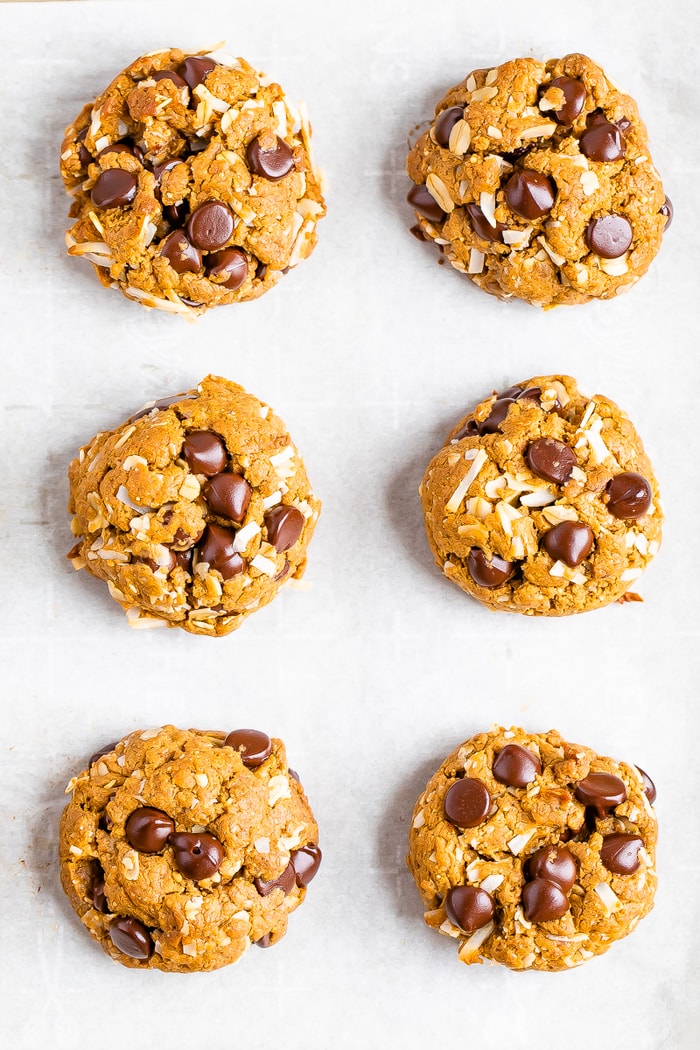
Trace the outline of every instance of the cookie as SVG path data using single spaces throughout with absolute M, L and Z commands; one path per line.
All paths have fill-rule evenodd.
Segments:
M 650 155 L 646 129 L 633 99 L 621 92 L 599 66 L 583 55 L 573 54 L 543 63 L 530 58 L 515 59 L 492 69 L 478 69 L 449 91 L 437 106 L 434 120 L 409 152 L 407 168 L 414 185 L 407 196 L 418 218 L 417 234 L 438 244 L 449 262 L 484 290 L 503 299 L 515 297 L 543 307 L 607 299 L 627 290 L 644 274 L 659 249 L 673 211 Z
M 107 583 L 111 596 L 124 607 L 130 625 L 137 628 L 180 627 L 194 634 L 225 635 L 240 626 L 246 616 L 270 602 L 282 586 L 304 574 L 307 547 L 322 506 L 313 494 L 301 457 L 284 425 L 271 409 L 233 382 L 209 375 L 194 390 L 152 402 L 117 428 L 98 433 L 69 465 L 71 527 L 77 541 L 68 555 L 76 569 L 84 569 Z
M 420 488 L 427 535 L 435 561 L 447 578 L 492 609 L 538 615 L 560 616 L 596 609 L 622 598 L 640 600 L 628 592 L 660 548 L 662 515 L 657 482 L 641 442 L 628 416 L 611 401 L 600 395 L 585 398 L 569 376 L 536 376 L 485 399 L 457 424 L 444 446 L 430 462 Z
M 65 133 L 60 160 L 61 175 L 73 202 L 70 215 L 74 222 L 67 235 L 68 254 L 91 261 L 103 285 L 120 289 L 130 300 L 192 318 L 211 307 L 257 298 L 314 250 L 317 224 L 325 211 L 318 172 L 312 160 L 309 123 L 303 108 L 299 113 L 279 86 L 243 60 L 220 52 L 187 54 L 175 48 L 144 54 L 121 72 L 93 103 L 86 104 Z
M 99 750 L 66 788 L 72 796 L 61 817 L 59 853 L 61 882 L 72 906 L 90 933 L 114 960 L 128 966 L 176 972 L 210 971 L 236 961 L 252 943 L 266 948 L 284 937 L 289 915 L 303 902 L 308 884 L 318 871 L 321 859 L 316 822 L 296 773 L 288 768 L 284 744 L 258 730 L 240 729 L 228 733 L 178 729 L 170 725 L 136 732 Z
M 556 731 L 532 735 L 519 728 L 497 728 L 473 737 L 454 750 L 427 784 L 414 809 L 407 862 L 425 906 L 427 925 L 458 941 L 460 960 L 467 964 L 490 960 L 516 970 L 533 969 L 554 971 L 574 967 L 608 950 L 612 943 L 630 933 L 653 906 L 656 885 L 655 856 L 657 829 L 653 803 L 657 794 L 650 778 L 639 767 L 598 755 L 589 748 L 565 742 Z

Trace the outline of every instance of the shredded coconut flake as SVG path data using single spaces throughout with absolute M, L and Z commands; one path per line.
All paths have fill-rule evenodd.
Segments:
M 455 513 L 461 504 L 463 499 L 471 485 L 488 459 L 487 453 L 481 448 L 475 457 L 469 470 L 465 477 L 456 488 L 445 507 L 446 513 Z

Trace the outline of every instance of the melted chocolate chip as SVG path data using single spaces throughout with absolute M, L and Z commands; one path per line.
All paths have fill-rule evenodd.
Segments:
M 179 164 L 184 162 L 179 158 L 175 158 L 167 160 L 160 164 L 154 165 L 152 169 L 154 177 L 156 181 L 156 186 L 159 188 L 163 175 L 167 172 L 175 168 Z
M 572 471 L 577 464 L 576 456 L 570 447 L 563 442 L 554 438 L 545 437 L 534 440 L 528 447 L 525 458 L 530 470 L 538 477 L 558 485 L 563 485 L 570 477 Z
M 558 110 L 552 111 L 552 115 L 557 123 L 564 125 L 571 125 L 582 111 L 586 97 L 586 90 L 582 80 L 566 76 L 559 76 L 552 80 L 550 87 L 558 88 L 564 95 L 565 102 Z
M 470 576 L 476 585 L 489 589 L 499 587 L 513 576 L 515 569 L 514 563 L 506 560 L 495 554 L 488 558 L 485 552 L 479 548 L 472 548 L 467 560 L 467 566 Z
M 294 158 L 291 150 L 285 141 L 278 136 L 275 136 L 275 144 L 270 148 L 263 148 L 259 135 L 249 143 L 246 153 L 249 167 L 253 174 L 273 182 L 279 181 L 292 171 L 294 167 Z
M 146 853 L 158 853 L 164 848 L 169 837 L 175 828 L 174 821 L 164 812 L 154 807 L 142 807 L 132 811 L 125 824 L 125 834 L 128 841 L 133 848 L 139 852 Z
M 261 731 L 250 729 L 238 729 L 229 733 L 223 746 L 229 746 L 240 753 L 243 764 L 250 768 L 257 768 L 269 757 L 272 751 L 272 742 L 268 735 Z
M 205 484 L 203 491 L 204 497 L 214 513 L 238 523 L 243 521 L 250 502 L 252 490 L 250 485 L 242 475 L 235 473 L 219 473 Z
M 109 153 L 126 153 L 136 158 L 140 163 L 144 164 L 144 155 L 141 149 L 133 143 L 124 141 L 110 145 L 101 150 L 97 155 L 96 160 L 100 162 L 101 158 Z
M 615 874 L 624 875 L 632 874 L 639 868 L 640 862 L 638 854 L 644 843 L 640 837 L 632 834 L 614 833 L 603 837 L 603 841 L 600 852 L 601 861 L 606 868 Z
M 114 742 L 104 746 L 93 754 L 89 759 L 88 766 L 91 766 L 102 757 L 115 749 L 118 742 Z
M 219 572 L 225 581 L 245 571 L 246 563 L 242 556 L 234 550 L 234 545 L 236 533 L 232 530 L 211 523 L 206 528 L 201 542 L 198 547 L 199 560 L 208 563 L 211 568 Z
M 279 504 L 267 511 L 264 516 L 264 521 L 266 526 L 268 542 L 273 545 L 278 552 L 283 552 L 290 549 L 298 540 L 301 535 L 305 521 L 304 516 L 297 508 L 284 504 Z
M 460 106 L 454 106 L 446 109 L 441 112 L 436 119 L 434 127 L 434 134 L 436 142 L 443 148 L 448 148 L 450 135 L 454 127 L 464 116 L 464 107 Z
M 253 881 L 255 887 L 258 893 L 263 897 L 267 896 L 275 890 L 280 888 L 286 896 L 296 886 L 296 877 L 294 868 L 291 860 L 280 876 L 273 880 L 268 881 L 264 881 L 256 877 Z
M 590 774 L 577 784 L 575 790 L 576 798 L 586 806 L 593 808 L 601 819 L 611 810 L 625 801 L 627 797 L 627 791 L 624 782 L 615 775 L 603 772 L 595 772 Z
M 674 212 L 673 206 L 670 198 L 666 195 L 664 203 L 660 209 L 660 213 L 666 217 L 666 223 L 664 231 L 668 229 L 672 223 Z
M 136 195 L 138 183 L 136 176 L 129 172 L 119 168 L 113 168 L 101 173 L 92 188 L 90 195 L 92 202 L 96 207 L 108 209 L 129 204 L 133 201 Z
M 191 574 L 192 570 L 193 547 L 188 548 L 190 549 L 174 551 L 176 562 L 183 570 Z
M 146 961 L 151 957 L 154 948 L 151 936 L 147 928 L 139 921 L 130 917 L 116 917 L 109 926 L 109 936 L 115 947 L 124 954 L 131 958 L 142 961 Z
M 477 235 L 486 241 L 502 243 L 502 232 L 508 228 L 503 224 L 497 221 L 495 227 L 490 224 L 481 208 L 473 202 L 465 205 L 473 230 Z
M 181 454 L 192 471 L 197 474 L 203 474 L 208 477 L 216 475 L 225 469 L 228 459 L 225 443 L 217 434 L 209 431 L 193 431 L 188 433 L 183 444 Z
M 86 168 L 92 161 L 92 156 L 86 147 L 84 143 L 89 129 L 86 127 L 80 132 L 76 138 L 76 144 L 78 144 L 78 158 L 82 167 Z
M 651 506 L 652 498 L 652 492 L 650 484 L 647 479 L 638 473 L 630 472 L 624 472 L 613 477 L 606 486 L 607 500 L 607 508 L 610 514 L 619 519 L 630 519 L 635 520 L 645 515 Z
M 542 546 L 554 561 L 561 561 L 571 568 L 575 568 L 589 555 L 594 543 L 594 535 L 591 527 L 579 522 L 563 521 L 549 529 L 543 534 L 540 541 Z
M 515 214 L 527 219 L 532 220 L 542 217 L 549 213 L 554 203 L 556 194 L 556 188 L 552 179 L 545 175 L 530 169 L 524 169 L 513 174 L 506 184 L 504 192 L 507 204 Z
M 539 757 L 521 745 L 515 744 L 507 744 L 497 755 L 494 760 L 492 770 L 494 778 L 499 782 L 513 787 L 524 787 L 533 782 L 543 769 Z
M 206 276 L 215 283 L 230 290 L 236 290 L 245 282 L 249 271 L 248 261 L 244 252 L 239 249 L 225 249 L 208 256 L 206 268 Z
M 291 861 L 295 874 L 297 886 L 306 887 L 316 875 L 320 867 L 322 856 L 319 846 L 315 844 L 309 844 L 291 853 Z
M 445 816 L 448 821 L 458 828 L 465 828 L 476 827 L 485 821 L 491 808 L 491 798 L 486 787 L 479 779 L 465 777 L 455 781 L 447 791 L 444 801 Z
M 466 933 L 470 934 L 483 927 L 492 919 L 495 912 L 495 903 L 493 897 L 486 891 L 480 888 L 472 886 L 458 886 L 450 889 L 445 900 L 445 912 L 450 922 Z
M 531 855 L 527 862 L 527 872 L 529 880 L 544 879 L 557 885 L 567 895 L 577 879 L 577 866 L 575 858 L 568 850 L 560 846 L 550 845 L 539 849 Z
M 655 784 L 649 776 L 644 770 L 637 766 L 636 767 L 642 778 L 644 785 L 644 790 L 650 804 L 653 805 L 656 799 L 657 795 Z
M 265 933 L 262 937 L 252 943 L 261 948 L 266 948 L 270 947 L 273 943 L 270 933 Z
M 179 69 L 180 76 L 192 90 L 204 81 L 207 75 L 219 64 L 209 58 L 194 56 L 185 59 Z
M 481 434 L 490 434 L 499 431 L 508 414 L 511 405 L 515 403 L 515 399 L 504 397 L 499 397 L 492 405 L 490 413 L 478 426 L 478 432 Z
M 192 244 L 205 251 L 211 252 L 223 247 L 230 238 L 234 229 L 234 218 L 230 209 L 220 201 L 210 200 L 199 206 L 191 215 L 187 224 L 187 235 Z
M 111 910 L 108 904 L 105 894 L 105 884 L 104 873 L 100 865 L 93 878 L 91 895 L 92 903 L 94 909 L 104 914 L 108 914 Z
M 176 88 L 180 89 L 188 86 L 185 80 L 175 72 L 170 70 L 163 70 L 153 73 L 150 78 L 157 82 L 167 79 L 171 81 Z
M 579 140 L 580 150 L 586 157 L 596 162 L 612 162 L 623 158 L 625 154 L 625 145 L 624 138 L 618 126 L 605 120 L 594 123 L 588 127 Z
M 171 232 L 162 243 L 160 253 L 168 262 L 174 271 L 179 275 L 188 272 L 197 273 L 202 269 L 202 253 L 190 243 L 182 228 Z
M 407 196 L 408 203 L 421 215 L 431 223 L 441 223 L 447 218 L 446 214 L 440 207 L 430 193 L 425 185 L 413 185 Z
M 223 859 L 223 847 L 217 838 L 206 832 L 199 833 L 173 832 L 169 838 L 169 843 L 173 850 L 173 859 L 180 872 L 187 877 L 197 882 L 209 878 L 217 872 Z
M 524 917 L 530 922 L 537 923 L 555 920 L 563 916 L 569 909 L 569 901 L 559 885 L 542 878 L 537 878 L 525 884 L 522 893 L 522 902 Z
M 161 411 L 180 401 L 184 400 L 197 399 L 197 393 L 182 393 L 159 399 L 145 407 L 130 417 L 127 422 L 131 423 L 153 412 Z

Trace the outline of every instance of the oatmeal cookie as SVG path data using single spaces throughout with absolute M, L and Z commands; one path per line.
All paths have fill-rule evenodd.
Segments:
M 408 174 L 415 184 L 407 195 L 420 223 L 414 232 L 439 244 L 449 262 L 484 290 L 503 299 L 517 297 L 542 308 L 610 298 L 630 288 L 644 274 L 659 249 L 673 211 L 650 155 L 646 129 L 633 99 L 620 91 L 598 65 L 582 54 L 573 54 L 543 63 L 530 58 L 515 59 L 495 68 L 476 70 L 441 99 L 430 128 L 421 135 L 408 156 Z
M 650 778 L 639 767 L 595 754 L 591 749 L 566 742 L 556 731 L 531 735 L 520 728 L 494 730 L 476 736 L 456 748 L 430 780 L 414 809 L 407 862 L 426 908 L 425 923 L 459 942 L 459 959 L 468 964 L 491 960 L 516 970 L 533 969 L 553 971 L 574 967 L 608 950 L 612 943 L 627 935 L 652 908 L 656 886 L 655 855 L 657 828 L 653 804 L 657 793 Z
M 189 54 L 169 48 L 140 57 L 119 74 L 94 102 L 87 104 L 65 133 L 60 160 L 61 174 L 73 202 L 69 215 L 75 220 L 67 235 L 68 254 L 90 260 L 104 286 L 119 288 L 130 300 L 193 318 L 210 307 L 257 298 L 275 284 L 282 274 L 311 254 L 316 242 L 316 223 L 326 213 L 318 173 L 312 160 L 309 122 L 303 109 L 298 113 L 280 87 L 243 60 L 220 52 Z
M 663 518 L 657 482 L 640 439 L 627 415 L 604 396 L 583 397 L 571 376 L 537 376 L 485 399 L 456 426 L 427 468 L 420 490 L 428 539 L 436 562 L 448 579 L 494 610 L 554 616 L 585 612 L 617 601 L 640 576 L 659 549 Z
M 182 972 L 212 970 L 236 961 L 252 943 L 265 948 L 284 937 L 289 916 L 303 901 L 307 886 L 319 868 L 318 828 L 297 775 L 288 766 L 283 743 L 258 730 L 240 729 L 227 733 L 165 727 L 133 732 L 122 740 L 102 748 L 67 787 L 72 796 L 60 819 L 60 879 L 71 904 L 91 934 L 113 959 L 127 966 Z
M 107 582 L 111 596 L 124 607 L 131 627 L 177 626 L 195 634 L 224 635 L 237 628 L 251 612 L 269 603 L 283 585 L 304 574 L 306 551 L 322 505 L 314 496 L 302 460 L 282 421 L 270 409 L 233 382 L 209 375 L 194 390 L 152 402 L 117 428 L 98 433 L 69 465 L 71 528 L 78 539 L 68 556 L 74 565 Z

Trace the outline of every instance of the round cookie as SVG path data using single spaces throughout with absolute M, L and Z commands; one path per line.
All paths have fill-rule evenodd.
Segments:
M 192 318 L 210 307 L 257 298 L 275 284 L 282 274 L 311 254 L 316 242 L 315 224 L 326 213 L 318 173 L 312 160 L 309 122 L 303 109 L 298 113 L 280 87 L 244 61 L 221 52 L 186 54 L 174 48 L 143 55 L 126 68 L 66 129 L 59 167 L 68 192 L 73 198 L 70 215 L 75 221 L 67 235 L 68 254 L 92 261 L 102 283 L 145 305 Z
M 421 135 L 408 156 L 407 172 L 415 184 L 407 196 L 418 218 L 417 234 L 438 244 L 448 261 L 485 291 L 504 299 L 515 297 L 543 307 L 610 298 L 628 289 L 642 276 L 657 253 L 673 212 L 650 156 L 646 130 L 633 99 L 620 91 L 597 65 L 584 55 L 573 54 L 543 63 L 530 58 L 517 59 L 491 69 L 476 70 L 449 91 L 437 106 L 431 127 Z
M 496 729 L 471 738 L 452 752 L 428 783 L 414 809 L 407 862 L 425 906 L 425 923 L 459 942 L 459 959 L 468 964 L 490 960 L 514 969 L 560 970 L 580 965 L 631 932 L 652 907 L 656 885 L 655 850 L 657 831 L 654 809 L 655 789 L 649 777 L 635 766 L 596 755 L 591 749 L 564 741 L 556 731 L 532 735 L 519 728 Z
M 304 574 L 306 551 L 322 506 L 313 494 L 303 463 L 282 421 L 264 404 L 229 380 L 208 375 L 194 390 L 152 402 L 117 428 L 98 433 L 69 465 L 71 528 L 78 541 L 68 555 L 74 565 L 107 582 L 111 596 L 124 607 L 131 627 L 177 626 L 195 634 L 224 635 L 239 627 L 245 617 L 271 600 L 283 585 Z
M 657 482 L 640 440 L 628 416 L 604 396 L 583 397 L 571 376 L 536 376 L 484 400 L 455 427 L 444 446 L 430 462 L 420 488 L 427 535 L 437 565 L 451 581 L 492 609 L 540 615 L 558 616 L 588 611 L 621 599 L 659 550 L 663 518 Z
M 98 752 L 66 788 L 72 796 L 60 819 L 60 878 L 72 906 L 94 938 L 114 960 L 128 966 L 176 972 L 209 971 L 236 961 L 253 942 L 264 948 L 284 937 L 289 916 L 303 901 L 307 886 L 319 868 L 318 828 L 297 775 L 288 767 L 283 743 L 257 730 L 241 729 L 229 733 L 182 730 L 169 726 L 135 732 Z

